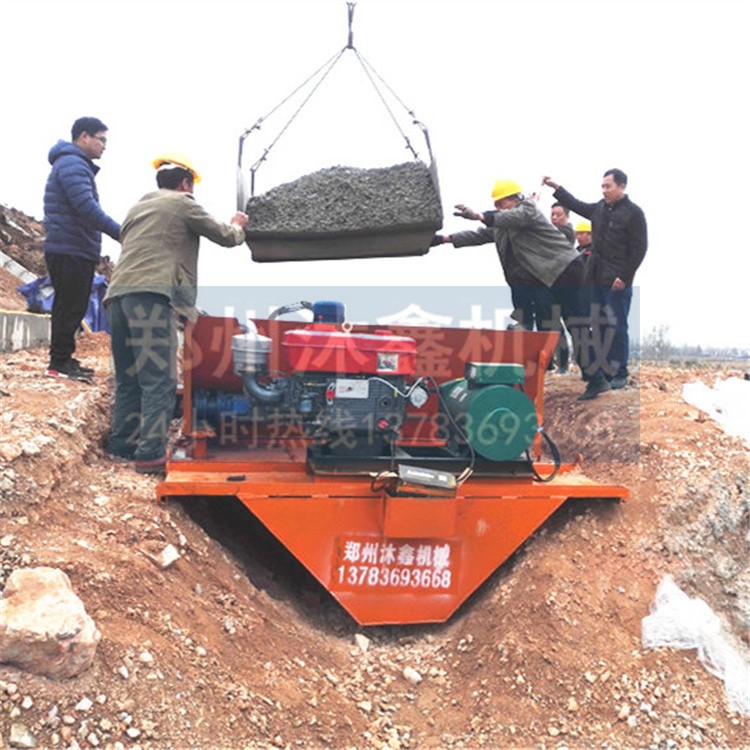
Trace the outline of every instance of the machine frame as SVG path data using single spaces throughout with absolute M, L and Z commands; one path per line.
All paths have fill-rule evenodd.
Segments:
M 562 464 L 550 481 L 543 481 L 556 467 L 541 459 L 542 443 L 539 435 L 531 448 L 532 461 L 508 465 L 477 464 L 471 476 L 450 486 L 430 486 L 402 477 L 388 484 L 377 481 L 383 461 L 329 459 L 316 463 L 308 438 L 293 429 L 271 424 L 243 435 L 235 430 L 223 435 L 197 426 L 192 407 L 193 391 L 207 388 L 241 392 L 242 383 L 232 370 L 231 336 L 243 330 L 235 319 L 204 316 L 186 329 L 183 366 L 183 441 L 169 459 L 166 478 L 158 485 L 158 500 L 235 497 L 298 559 L 360 625 L 443 622 L 568 499 L 627 499 L 627 487 L 595 483 L 584 476 L 579 465 Z M 440 382 L 463 376 L 466 361 L 517 363 L 524 366 L 524 390 L 536 407 L 539 424 L 543 425 L 544 376 L 558 338 L 554 333 L 447 328 L 413 328 L 392 326 L 393 334 L 413 337 L 417 344 L 417 375 L 429 374 Z M 424 466 L 424 456 L 439 454 L 445 441 L 435 423 L 439 422 L 436 402 L 409 416 L 394 452 L 398 465 Z M 277 342 L 285 331 L 301 324 L 277 320 L 256 320 L 258 331 Z M 284 372 L 283 356 L 277 347 L 271 369 Z M 375 332 L 375 326 L 356 326 L 356 331 Z M 448 472 L 462 468 L 460 464 L 447 467 Z

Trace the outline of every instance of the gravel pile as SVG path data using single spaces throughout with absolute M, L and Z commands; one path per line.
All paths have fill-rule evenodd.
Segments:
M 433 232 L 442 226 L 443 217 L 438 191 L 427 166 L 418 160 L 389 167 L 370 169 L 337 166 L 323 169 L 277 187 L 260 196 L 250 197 L 246 209 L 249 219 L 246 231 L 249 238 L 300 236 L 304 238 L 397 231 L 418 228 Z

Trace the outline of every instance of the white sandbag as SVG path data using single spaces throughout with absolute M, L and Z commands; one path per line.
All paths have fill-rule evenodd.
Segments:
M 669 647 L 681 649 L 696 649 L 699 660 L 710 673 L 724 681 L 729 708 L 745 716 L 750 716 L 750 665 L 731 643 L 721 621 L 704 600 L 690 598 L 679 588 L 672 577 L 668 575 L 662 579 L 657 589 L 650 615 L 642 619 L 642 643 L 645 648 Z

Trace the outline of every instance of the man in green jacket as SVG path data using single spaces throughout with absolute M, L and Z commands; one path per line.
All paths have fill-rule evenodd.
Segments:
M 134 460 L 138 473 L 159 474 L 165 470 L 168 429 L 174 410 L 177 381 L 176 370 L 177 323 L 196 320 L 198 242 L 202 236 L 224 247 L 238 246 L 245 241 L 246 214 L 238 211 L 227 225 L 209 215 L 193 198 L 193 187 L 201 179 L 190 161 L 179 155 L 169 154 L 155 160 L 158 190 L 147 194 L 130 210 L 121 228 L 122 251 L 105 298 L 110 324 L 116 386 L 114 412 L 108 447 L 111 459 Z

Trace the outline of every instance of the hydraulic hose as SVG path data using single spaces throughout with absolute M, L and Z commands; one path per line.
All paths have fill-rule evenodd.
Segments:
M 527 449 L 526 456 L 530 467 L 536 479 L 543 483 L 547 483 L 553 480 L 559 471 L 561 463 L 561 458 L 559 449 L 543 428 L 541 426 L 537 429 L 549 447 L 552 454 L 554 465 L 553 471 L 547 477 L 542 477 L 537 471 Z

